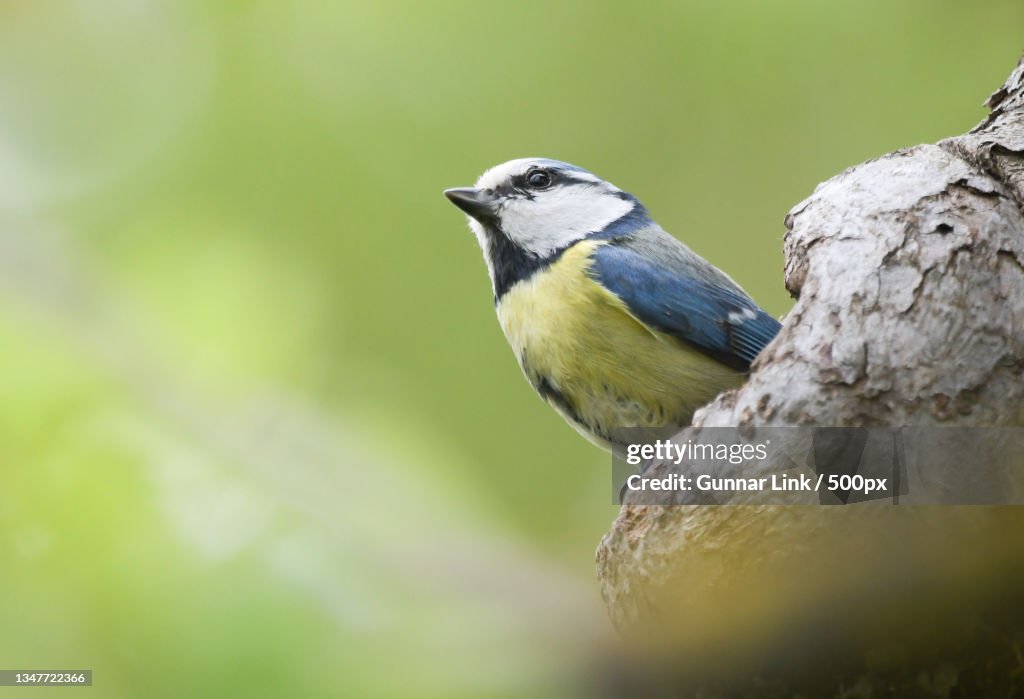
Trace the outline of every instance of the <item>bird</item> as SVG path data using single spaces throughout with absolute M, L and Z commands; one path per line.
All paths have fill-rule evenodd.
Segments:
M 780 323 L 761 308 L 732 279 L 655 223 L 640 200 L 582 167 L 547 158 L 521 158 L 488 169 L 472 187 L 445 189 L 445 197 L 465 214 L 484 255 L 499 323 L 525 376 L 538 394 L 584 437 L 610 452 L 635 442 L 638 428 L 649 434 L 670 436 L 692 423 L 694 412 L 725 390 L 741 385 L 753 361 L 780 330 Z

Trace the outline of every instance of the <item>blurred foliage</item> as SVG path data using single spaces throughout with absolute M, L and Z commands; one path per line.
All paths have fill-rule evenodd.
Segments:
M 1018 0 L 823 3 L 810 0 L 655 3 L 338 3 L 8 0 L 0 5 L 0 346 L 5 370 L 0 393 L 0 666 L 96 670 L 96 696 L 560 696 L 607 629 L 592 577 L 592 549 L 611 518 L 607 460 L 539 402 L 522 379 L 497 326 L 479 252 L 462 218 L 439 194 L 444 187 L 469 184 L 487 167 L 513 157 L 543 155 L 580 163 L 640 196 L 663 225 L 728 272 L 774 314 L 788 310 L 781 269 L 782 217 L 821 180 L 885 151 L 964 131 L 983 116 L 981 102 L 1015 64 L 1024 11 Z

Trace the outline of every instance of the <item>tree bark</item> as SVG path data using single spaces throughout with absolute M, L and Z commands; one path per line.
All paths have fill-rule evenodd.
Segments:
M 610 616 L 633 650 L 667 673 L 677 696 L 1024 696 L 1024 512 L 1015 507 L 891 507 L 643 506 L 631 493 L 597 550 L 597 573 Z M 1024 59 L 988 101 L 989 117 L 965 135 L 898 151 L 852 168 L 822 184 L 786 216 L 785 286 L 797 300 L 777 338 L 761 353 L 745 386 L 720 396 L 696 415 L 694 428 L 737 425 L 747 430 L 786 425 L 851 426 L 908 425 L 1021 426 L 1024 402 Z M 984 476 L 985 463 L 968 458 L 961 465 Z

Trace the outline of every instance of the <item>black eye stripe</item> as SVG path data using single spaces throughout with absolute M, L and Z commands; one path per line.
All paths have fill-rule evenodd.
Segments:
M 549 171 L 543 168 L 532 168 L 525 174 L 525 182 L 530 188 L 539 190 L 548 188 L 554 184 L 554 177 Z
M 495 194 L 502 198 L 516 197 L 525 195 L 529 198 L 532 198 L 523 183 L 519 182 L 517 177 L 512 180 L 499 186 L 494 189 Z
M 543 191 L 551 188 L 565 181 L 565 174 L 557 169 L 536 166 L 529 169 L 524 173 L 511 177 L 510 184 L 513 188 L 527 195 L 532 191 Z
M 514 176 L 494 189 L 496 194 L 504 196 L 524 196 L 529 199 L 533 199 L 533 192 L 549 190 L 561 186 L 581 185 L 595 187 L 602 185 L 602 181 L 587 177 L 576 177 L 572 171 L 564 171 L 552 168 L 532 168 L 525 172 Z M 529 175 L 541 169 L 551 177 L 551 183 L 542 188 L 532 187 L 528 181 Z
M 601 183 L 588 178 L 574 177 L 571 173 L 565 173 L 560 179 L 567 184 L 578 184 L 589 185 L 593 186 Z

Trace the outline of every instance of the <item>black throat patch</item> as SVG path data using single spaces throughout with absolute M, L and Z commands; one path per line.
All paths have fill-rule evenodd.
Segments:
M 495 305 L 518 282 L 527 280 L 539 271 L 555 262 L 572 244 L 565 246 L 542 258 L 513 243 L 495 224 L 484 224 L 489 241 L 489 255 L 494 277 L 494 297 Z

